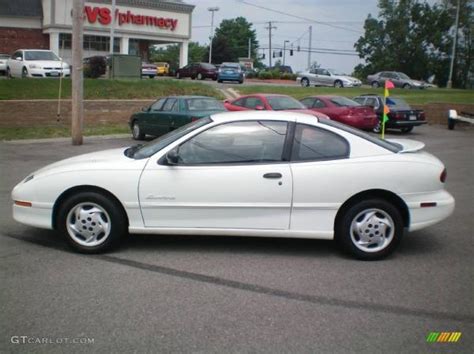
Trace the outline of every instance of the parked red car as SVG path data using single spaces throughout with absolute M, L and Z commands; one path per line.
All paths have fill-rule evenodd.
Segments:
M 323 113 L 330 117 L 333 120 L 364 130 L 372 130 L 378 123 L 378 118 L 373 108 L 368 106 L 363 106 L 356 102 L 346 97 L 325 95 L 326 96 L 314 96 L 303 98 L 300 102 L 313 111 Z
M 290 96 L 274 94 L 251 94 L 253 95 L 242 96 L 233 100 L 225 100 L 224 104 L 228 111 L 259 110 L 289 111 L 309 114 L 321 118 L 329 118 L 326 115 L 319 112 L 307 109 L 302 103 Z
M 189 77 L 194 80 L 194 79 L 203 80 L 209 78 L 213 80 L 217 80 L 218 73 L 217 69 L 214 65 L 206 63 L 191 63 L 181 68 L 176 71 L 176 78 L 179 79 Z

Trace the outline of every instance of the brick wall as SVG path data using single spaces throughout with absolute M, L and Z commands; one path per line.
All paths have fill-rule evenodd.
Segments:
M 15 50 L 24 48 L 33 49 L 49 49 L 49 34 L 43 34 L 41 29 L 34 29 L 12 28 L 0 27 L 0 53 L 12 54 Z

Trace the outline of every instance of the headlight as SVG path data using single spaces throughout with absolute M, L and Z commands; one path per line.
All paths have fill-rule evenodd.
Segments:
M 40 69 L 40 66 L 39 66 L 35 64 L 29 64 L 29 68 L 32 69 Z

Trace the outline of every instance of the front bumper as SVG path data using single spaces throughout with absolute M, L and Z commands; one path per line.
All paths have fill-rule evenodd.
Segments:
M 147 70 L 142 70 L 141 75 L 144 76 L 148 76 L 152 75 L 155 76 L 157 75 L 157 71 L 155 70 L 149 69 L 145 69 Z
M 69 77 L 70 75 L 70 69 L 63 69 L 61 72 L 61 69 L 53 68 L 49 69 L 39 68 L 31 69 L 33 68 L 28 68 L 28 76 L 31 77 L 39 77 L 44 78 L 46 77 L 51 78 L 55 78 L 63 76 L 64 77 Z
M 14 220 L 20 223 L 31 226 L 40 228 L 49 229 L 53 229 L 52 222 L 52 206 L 46 205 L 40 205 L 37 203 L 32 203 L 34 204 L 30 207 L 19 206 L 15 204 L 13 206 L 13 216 Z

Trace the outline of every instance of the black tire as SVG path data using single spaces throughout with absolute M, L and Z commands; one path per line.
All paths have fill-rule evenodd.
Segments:
M 123 209 L 116 201 L 102 194 L 95 192 L 81 192 L 71 196 L 59 207 L 57 217 L 58 222 L 57 227 L 58 231 L 65 237 L 69 245 L 76 251 L 89 254 L 106 252 L 118 246 L 121 238 L 127 234 L 127 218 Z M 87 237 L 94 231 L 102 235 L 96 236 L 98 244 L 91 242 L 91 246 L 85 245 Z M 79 232 L 72 231 L 69 225 L 74 223 L 81 226 Z M 101 228 L 95 226 L 102 223 L 109 225 Z M 82 212 L 76 213 L 77 209 Z M 107 229 L 105 234 L 103 229 Z
M 181 79 L 181 76 L 179 72 L 177 72 L 176 75 L 176 79 Z
M 413 129 L 413 127 L 405 127 L 401 129 L 401 132 L 404 133 L 410 133 Z
M 448 121 L 448 128 L 449 130 L 453 130 L 455 128 L 455 124 L 456 124 L 455 120 L 451 118 L 449 118 Z
M 379 82 L 377 81 L 373 81 L 371 84 L 372 88 L 379 88 L 380 86 Z
M 413 87 L 409 84 L 407 83 L 403 85 L 402 88 L 405 89 L 410 89 Z
M 377 124 L 372 130 L 373 132 L 379 134 L 377 133 L 381 133 L 382 128 L 380 120 L 379 120 Z
M 132 138 L 135 140 L 144 140 L 144 139 L 146 135 L 142 130 L 137 122 L 133 122 L 132 125 Z
M 191 79 L 194 80 L 196 79 L 196 76 L 192 75 L 191 74 Z
M 370 199 L 357 202 L 341 210 L 342 214 L 337 220 L 335 227 L 335 240 L 343 251 L 360 260 L 378 260 L 386 257 L 396 249 L 402 239 L 404 232 L 404 226 L 402 217 L 400 212 L 393 204 L 381 199 Z M 373 247 L 364 245 L 364 241 L 359 235 L 360 233 L 371 242 L 375 242 L 381 239 L 381 245 Z M 352 226 L 358 221 L 362 225 L 355 233 Z M 368 215 L 373 215 L 374 215 L 363 223 L 362 220 Z M 388 237 L 381 236 L 380 233 L 388 233 Z M 385 225 L 389 225 L 384 229 Z
M 307 78 L 302 78 L 301 81 L 301 86 L 304 87 L 309 87 L 310 85 L 309 79 Z
M 6 73 L 7 78 L 12 79 L 13 79 L 13 76 L 11 75 L 11 71 L 9 67 L 8 66 Z
M 22 73 L 21 77 L 23 78 L 27 78 L 28 76 L 28 71 L 26 67 L 24 67 L 23 66 Z
M 224 81 L 220 80 L 217 80 L 218 83 L 222 83 Z
M 343 88 L 344 86 L 343 87 L 343 82 L 339 80 L 336 80 L 334 83 L 334 87 L 337 88 Z
M 202 73 L 198 73 L 196 78 L 199 80 L 204 80 L 204 75 L 203 77 Z
M 150 80 L 151 79 L 154 79 L 155 75 L 149 75 Z
M 242 80 L 237 81 L 240 83 L 238 84 L 243 84 L 245 82 Z

